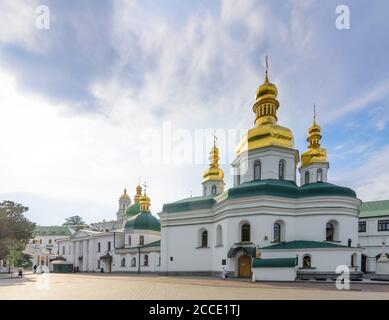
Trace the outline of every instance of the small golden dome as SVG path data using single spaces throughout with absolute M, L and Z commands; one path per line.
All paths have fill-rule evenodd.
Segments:
M 301 155 L 302 166 L 300 167 L 304 168 L 311 164 L 318 163 L 324 163 L 328 162 L 327 157 L 327 152 L 325 148 L 321 148 L 321 128 L 316 122 L 316 108 L 314 105 L 314 115 L 313 122 L 312 126 L 308 130 L 308 139 L 307 137 L 308 146 L 307 150 Z
M 277 88 L 275 84 L 269 82 L 268 76 L 268 72 L 266 70 L 266 73 L 265 80 L 263 84 L 259 86 L 256 92 L 256 101 L 257 101 L 264 97 L 269 97 L 276 98 L 278 93 L 278 92 Z
M 128 190 L 124 189 L 124 192 L 120 198 L 120 200 L 130 200 L 130 198 L 127 193 L 127 191 Z
M 138 186 L 136 188 L 136 193 L 134 197 L 134 201 L 135 203 L 139 203 L 139 201 L 142 195 L 142 188 L 139 183 Z
M 144 212 L 148 212 L 149 211 L 150 203 L 150 199 L 145 193 L 140 197 L 139 201 L 140 207 L 140 211 Z

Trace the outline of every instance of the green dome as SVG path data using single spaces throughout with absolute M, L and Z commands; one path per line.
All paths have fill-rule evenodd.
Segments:
M 130 218 L 125 224 L 125 229 L 128 230 L 147 230 L 160 231 L 160 221 L 149 212 L 141 212 L 136 215 Z
M 137 215 L 140 211 L 140 204 L 136 202 L 135 203 L 127 208 L 126 213 L 125 215 L 128 216 L 132 216 Z

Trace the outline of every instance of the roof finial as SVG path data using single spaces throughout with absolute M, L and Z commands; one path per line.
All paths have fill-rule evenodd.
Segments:
M 314 112 L 313 121 L 315 125 L 316 123 L 316 106 L 314 101 Z
M 266 67 L 265 74 L 265 81 L 269 82 L 268 81 L 268 76 L 269 66 L 268 57 L 266 54 L 265 59 L 265 63 Z
M 215 148 L 216 146 L 216 140 L 218 139 L 216 135 L 216 130 L 214 129 L 212 133 L 214 145 Z
M 148 186 L 146 182 L 146 180 L 143 185 L 144 189 L 144 195 L 146 195 L 147 188 Z

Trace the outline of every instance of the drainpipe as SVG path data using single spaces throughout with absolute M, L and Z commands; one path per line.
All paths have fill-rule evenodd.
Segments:
M 138 273 L 140 273 L 140 247 L 138 247 Z

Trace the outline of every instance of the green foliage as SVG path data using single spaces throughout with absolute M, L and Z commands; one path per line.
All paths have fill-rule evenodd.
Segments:
M 67 221 L 62 225 L 67 226 L 68 226 L 72 228 L 77 231 L 87 226 L 83 219 L 80 216 L 76 215 L 77 216 L 72 216 L 65 219 Z
M 12 250 L 20 251 L 24 250 L 26 244 L 32 236 L 32 233 L 35 227 L 35 224 L 29 221 L 24 215 L 28 208 L 19 204 L 9 201 L 3 201 L 0 205 L 0 259 L 3 259 L 11 254 L 13 258 L 17 254 Z

